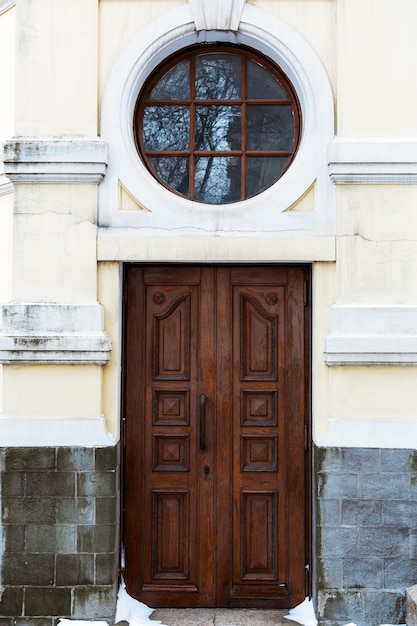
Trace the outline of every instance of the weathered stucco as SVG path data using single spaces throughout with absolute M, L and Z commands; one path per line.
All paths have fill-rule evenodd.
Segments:
M 417 568 L 412 543 L 417 533 L 411 519 L 396 529 L 381 493 L 384 480 L 394 475 L 393 462 L 403 463 L 405 470 L 395 479 L 414 486 L 413 451 L 417 446 L 415 332 L 409 325 L 417 298 L 417 109 L 417 44 L 415 33 L 417 6 L 415 0 L 249 0 L 233 16 L 243 20 L 239 33 L 224 30 L 226 14 L 201 16 L 202 3 L 196 1 L 199 29 L 204 20 L 219 20 L 219 31 L 198 33 L 188 0 L 19 0 L 0 13 L 0 58 L 8 60 L 2 66 L 0 111 L 0 143 L 7 142 L 0 163 L 0 303 L 15 311 L 25 303 L 38 303 L 43 316 L 31 330 L 22 323 L 23 335 L 0 328 L 0 340 L 20 341 L 31 348 L 31 363 L 11 360 L 0 366 L 0 430 L 5 457 L 17 459 L 19 446 L 31 448 L 29 474 L 45 458 L 40 450 L 54 448 L 52 472 L 64 471 L 57 461 L 62 446 L 83 446 L 92 450 L 112 445 L 120 437 L 122 304 L 121 264 L 125 262 L 272 263 L 300 262 L 312 264 L 312 439 L 317 446 L 316 481 L 317 526 L 315 587 L 320 619 L 330 625 L 357 619 L 359 626 L 373 622 L 363 606 L 365 596 L 381 608 L 376 618 L 385 621 L 401 618 L 401 591 Z M 306 141 L 300 148 L 301 159 L 283 181 L 244 206 L 211 207 L 182 202 L 157 184 L 142 167 L 132 141 L 131 117 L 141 80 L 166 56 L 189 42 L 242 40 L 277 55 L 299 90 Z M 407 534 L 407 552 L 400 546 L 404 577 L 392 561 L 367 547 L 367 564 L 355 579 L 353 568 L 361 559 L 355 542 L 355 555 L 343 553 L 344 513 L 363 510 L 366 491 L 380 490 L 377 500 L 378 522 L 366 531 L 372 539 L 381 527 L 387 538 Z M 92 551 L 85 559 L 86 582 L 77 602 L 67 612 L 76 618 L 97 605 L 101 584 L 89 569 L 95 558 L 115 567 L 114 544 L 109 558 Z M 69 323 L 60 320 L 62 335 L 51 360 L 42 364 L 42 346 L 51 339 L 47 310 L 72 305 Z M 13 566 L 8 544 L 8 562 L 16 576 L 4 596 L 1 613 L 23 603 L 22 553 Z M 79 315 L 84 305 L 103 306 L 103 323 L 86 329 Z M 385 499 L 400 512 L 409 509 L 414 491 L 405 496 L 402 510 L 392 489 Z M 115 578 L 104 583 L 108 607 L 115 599 L 116 570 L 105 569 Z M 3 492 L 23 476 L 3 466 Z M 57 546 L 61 571 L 66 562 L 82 567 L 76 557 Z M 28 517 L 25 532 L 35 551 L 34 534 L 39 523 Z M 90 346 L 103 347 L 101 365 L 85 356 Z M 82 463 L 75 472 L 94 472 L 92 451 L 86 468 Z M 25 494 L 16 491 L 14 505 L 17 516 Z M 352 522 L 354 540 L 368 535 Z M 79 347 L 76 364 L 67 357 L 72 347 Z M 400 346 L 406 368 L 389 346 Z M 381 580 L 386 592 L 385 600 L 374 590 Z M 37 617 L 33 588 L 27 599 Z M 378 478 L 371 473 L 373 459 L 379 463 Z M 70 458 L 84 456 L 77 451 L 64 453 Z M 356 472 L 355 461 L 369 469 Z M 69 581 L 62 602 L 68 603 Z M 50 566 L 52 552 L 43 560 Z M 5 584 L 4 562 L 0 583 Z

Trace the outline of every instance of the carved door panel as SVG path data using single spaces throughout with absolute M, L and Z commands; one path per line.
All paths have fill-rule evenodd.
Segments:
M 152 606 L 194 607 L 198 606 L 289 607 L 305 598 L 306 521 L 305 490 L 305 342 L 304 271 L 302 267 L 173 266 L 128 266 L 126 273 L 125 342 L 125 364 L 124 381 L 126 419 L 125 508 L 126 584 L 130 594 Z

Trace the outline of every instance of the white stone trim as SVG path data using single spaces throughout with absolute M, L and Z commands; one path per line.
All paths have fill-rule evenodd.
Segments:
M 115 62 L 107 80 L 102 101 L 101 136 L 108 143 L 111 156 L 106 176 L 99 190 L 99 224 L 104 227 L 131 228 L 157 236 L 162 234 L 226 236 L 231 233 L 235 236 L 277 233 L 283 237 L 324 236 L 333 235 L 335 231 L 334 187 L 328 176 L 327 148 L 334 135 L 333 119 L 334 113 L 332 92 L 327 75 L 316 53 L 307 41 L 290 25 L 262 9 L 246 4 L 243 9 L 238 32 L 205 30 L 197 33 L 191 7 L 188 3 L 162 15 L 140 29 L 127 44 Z M 267 190 L 255 197 L 239 203 L 217 206 L 191 202 L 168 191 L 153 178 L 142 163 L 136 151 L 131 122 L 139 90 L 150 73 L 167 56 L 189 45 L 206 41 L 231 42 L 254 47 L 280 65 L 293 84 L 300 100 L 303 122 L 302 140 L 294 162 L 281 179 Z M 147 211 L 119 211 L 119 182 Z M 294 211 L 288 210 L 315 184 L 315 209 L 310 211 Z
M 11 8 L 15 6 L 16 2 L 16 0 L 0 0 L 0 16 Z
M 106 429 L 106 424 L 103 415 L 96 418 L 58 418 L 12 417 L 0 416 L 0 444 L 2 448 L 11 447 L 44 447 L 65 446 L 100 447 L 113 446 L 117 441 Z
M 225 30 L 238 31 L 241 16 L 246 0 L 208 0 L 188 0 L 191 8 L 195 25 L 197 31 L 206 30 Z
M 18 137 L 6 141 L 3 146 L 3 156 L 5 172 L 12 183 L 100 183 L 105 174 L 108 159 L 107 152 L 107 146 L 102 140 L 95 138 L 73 138 L 69 137 L 64 139 L 47 137 Z
M 381 138 L 377 139 L 351 138 L 342 138 L 338 137 L 329 145 L 329 172 L 331 180 L 337 184 L 408 184 L 417 182 L 417 140 Z
M 335 237 L 305 237 L 301 238 L 289 237 L 253 237 L 249 238 L 235 237 L 194 237 L 190 236 L 176 237 L 163 237 L 139 236 L 132 233 L 119 233 L 117 229 L 99 229 L 97 248 L 98 261 L 138 261 L 171 262 L 181 261 L 196 262 L 286 262 L 293 262 L 336 261 Z
M 342 365 L 417 365 L 417 305 L 353 304 L 340 304 L 331 306 L 331 330 L 325 342 L 324 350 L 326 363 L 331 366 Z
M 0 163 L 0 196 L 3 195 L 13 192 L 13 185 L 9 179 L 5 176 L 4 164 L 1 160 Z
M 313 439 L 318 446 L 330 447 L 386 448 L 417 449 L 417 420 L 393 420 L 359 419 L 355 418 L 349 419 L 339 419 L 335 418 L 329 420 L 327 432 L 323 435 Z
M 103 307 L 98 303 L 11 302 L 0 306 L 0 363 L 87 364 L 104 364 L 110 359 L 111 339 L 103 329 Z

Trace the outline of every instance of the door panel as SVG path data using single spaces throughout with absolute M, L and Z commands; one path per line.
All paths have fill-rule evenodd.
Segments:
M 173 266 L 162 267 L 128 266 L 126 271 L 125 352 L 126 465 L 125 480 L 126 521 L 125 525 L 126 583 L 130 594 L 153 606 L 213 606 L 288 607 L 304 599 L 305 535 L 305 466 L 304 433 L 306 409 L 304 339 L 305 324 L 304 271 L 303 267 Z

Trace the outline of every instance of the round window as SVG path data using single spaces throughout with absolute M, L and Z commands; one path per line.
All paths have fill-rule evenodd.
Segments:
M 301 114 L 295 91 L 288 79 L 275 64 L 252 50 L 225 46 L 217 47 L 204 45 L 186 50 L 160 65 L 145 83 L 136 103 L 134 118 L 134 133 L 137 149 L 145 165 L 157 180 L 170 190 L 191 200 L 217 205 L 237 202 L 257 195 L 277 181 L 284 173 L 294 158 L 300 140 Z

